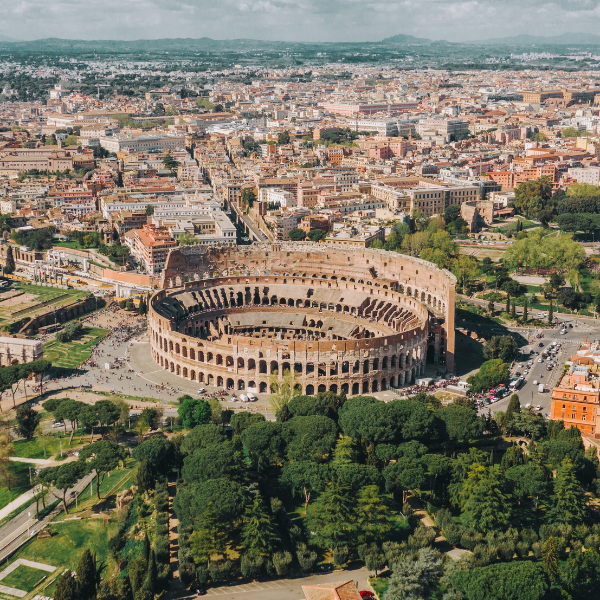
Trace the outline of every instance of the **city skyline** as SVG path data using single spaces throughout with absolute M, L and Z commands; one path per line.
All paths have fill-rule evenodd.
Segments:
M 122 40 L 211 37 L 217 39 L 248 38 L 269 41 L 312 42 L 375 42 L 400 33 L 435 40 L 466 41 L 470 42 L 526 34 L 551 36 L 574 32 L 594 33 L 600 29 L 600 3 L 596 0 L 556 0 L 550 3 L 539 0 L 524 3 L 508 0 L 500 5 L 489 0 L 394 0 L 384 3 L 378 0 L 359 3 L 354 1 L 330 0 L 324 3 L 316 0 L 260 0 L 256 1 L 224 0 L 217 4 L 201 0 L 128 0 L 117 2 L 113 0 L 87 0 L 84 12 L 73 0 L 50 1 L 24 0 L 16 3 L 0 0 L 4 23 L 0 28 L 0 40 L 33 40 L 54 37 L 69 39 L 101 40 L 112 39 Z

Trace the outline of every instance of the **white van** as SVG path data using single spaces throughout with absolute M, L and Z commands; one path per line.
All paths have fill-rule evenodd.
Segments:
M 248 392 L 247 397 L 249 402 L 253 402 L 257 401 L 256 395 L 255 397 L 251 392 Z

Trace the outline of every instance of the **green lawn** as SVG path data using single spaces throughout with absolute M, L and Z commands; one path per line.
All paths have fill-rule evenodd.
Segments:
M 10 587 L 28 592 L 33 591 L 42 578 L 52 576 L 52 574 L 48 572 L 23 565 L 21 565 L 0 581 L 0 585 L 4 585 Z
M 31 488 L 29 477 L 29 467 L 32 466 L 25 463 L 14 462 L 10 462 L 8 467 L 14 478 L 10 491 L 9 491 L 7 486 L 4 485 L 0 486 L 0 508 L 3 508 L 19 496 L 27 491 Z
M 92 248 L 85 248 L 81 246 L 79 242 L 75 240 L 71 240 L 67 242 L 56 242 L 55 241 L 54 246 L 85 251 L 85 250 L 89 250 Z
M 89 549 L 97 555 L 99 564 L 106 561 L 108 557 L 107 543 L 109 536 L 117 526 L 113 524 L 105 525 L 101 519 L 86 519 L 77 521 L 69 521 L 62 523 L 54 523 L 49 526 L 53 537 L 46 539 L 40 539 L 36 537 L 20 549 L 14 556 L 15 560 L 21 558 L 40 562 L 65 569 L 75 570 L 78 562 L 85 550 Z M 42 595 L 53 597 L 56 583 L 54 583 L 45 590 Z M 108 573 L 104 571 L 102 576 L 106 577 Z
M 49 435 L 36 437 L 30 440 L 20 440 L 13 442 L 14 456 L 25 458 L 45 459 L 50 459 L 52 456 L 60 453 L 60 438 Z M 62 443 L 63 453 L 69 449 L 69 438 L 67 437 L 62 439 Z M 79 444 L 72 444 L 74 446 Z
M 0 295 L 0 318 L 5 321 L 12 322 L 46 312 L 51 308 L 58 308 L 69 303 L 78 298 L 84 299 L 89 295 L 88 291 L 68 290 L 23 283 L 13 284 L 10 290 Z M 15 291 L 22 293 L 15 298 Z
M 78 338 L 66 343 L 62 343 L 55 340 L 44 344 L 44 358 L 52 361 L 53 367 L 57 367 L 67 369 L 74 369 L 84 362 L 88 359 L 93 349 L 110 331 L 105 329 L 88 327 L 84 327 L 81 334 Z
M 389 578 L 381 577 L 370 577 L 369 581 L 373 589 L 380 599 L 384 594 L 387 590 L 389 586 L 389 582 L 390 582 Z

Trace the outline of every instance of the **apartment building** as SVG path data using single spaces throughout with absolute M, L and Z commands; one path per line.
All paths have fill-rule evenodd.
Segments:
M 600 185 L 600 167 L 589 167 L 585 168 L 568 168 L 568 176 L 573 179 L 575 179 L 579 183 L 584 183 L 593 185 L 598 186 Z
M 574 361 L 572 366 L 564 375 L 556 387 L 552 390 L 551 403 L 551 412 L 550 419 L 555 420 L 562 420 L 567 428 L 575 426 L 584 434 L 594 435 L 597 427 L 597 420 L 600 395 L 600 380 L 597 376 L 594 359 L 578 359 L 574 357 Z
M 159 228 L 154 225 L 144 225 L 142 229 L 135 229 L 126 233 L 123 239 L 124 243 L 129 247 L 134 258 L 141 264 L 148 274 L 157 274 L 163 270 L 165 264 L 169 249 L 177 246 L 177 242 L 171 238 L 170 234 L 166 230 Z

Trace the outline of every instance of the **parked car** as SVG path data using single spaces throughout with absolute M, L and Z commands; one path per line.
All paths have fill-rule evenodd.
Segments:
M 359 593 L 362 599 L 373 599 L 376 597 L 375 596 L 372 592 L 363 590 L 361 591 L 359 591 Z
M 199 388 L 197 393 L 199 394 L 203 394 L 207 392 L 206 391 L 205 388 Z
M 52 423 L 52 426 L 53 428 L 58 427 L 64 427 L 64 424 L 65 423 L 56 421 Z

